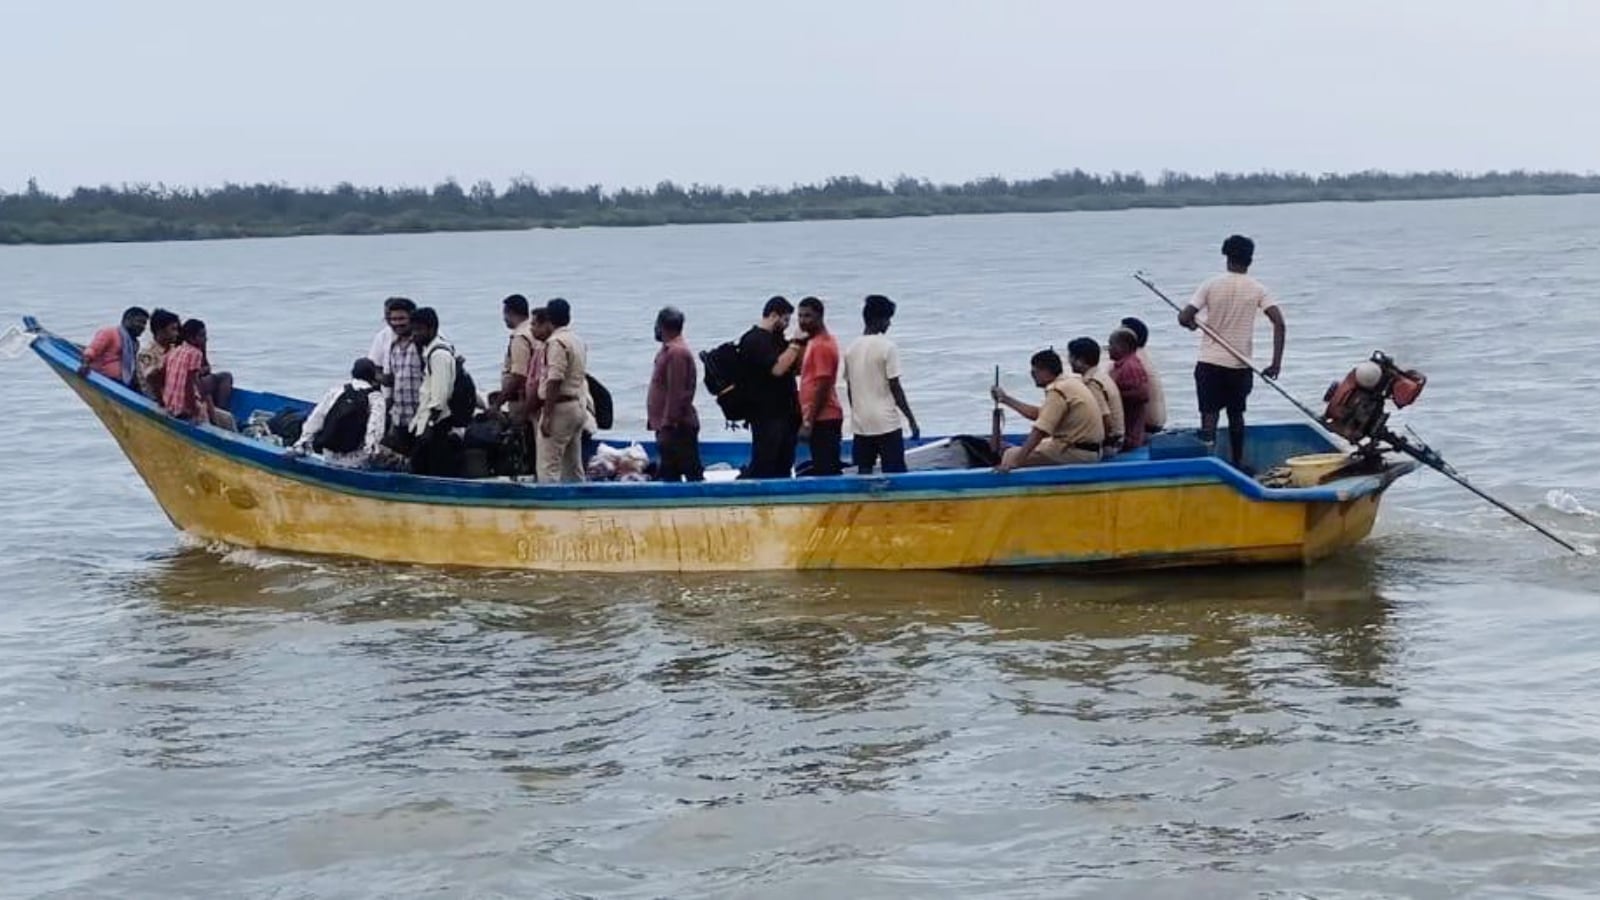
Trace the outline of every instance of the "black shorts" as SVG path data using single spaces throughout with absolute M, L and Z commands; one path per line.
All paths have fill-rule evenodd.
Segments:
M 1245 411 L 1247 399 L 1252 390 L 1254 374 L 1249 368 L 1230 368 L 1200 361 L 1195 367 L 1195 379 L 1199 410 L 1203 416 L 1227 410 L 1231 413 L 1241 414 Z

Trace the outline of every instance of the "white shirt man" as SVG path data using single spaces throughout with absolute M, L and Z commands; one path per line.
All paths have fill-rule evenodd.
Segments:
M 432 422 L 450 417 L 449 401 L 455 389 L 456 369 L 456 355 L 453 347 L 437 335 L 423 350 L 424 377 L 417 411 L 411 423 L 411 432 L 419 436 L 425 433 Z
M 385 435 L 387 427 L 387 405 L 383 393 L 373 381 L 355 376 L 347 382 L 331 388 L 316 405 L 303 424 L 301 437 L 291 450 L 299 455 L 313 452 L 316 439 L 323 431 L 328 415 L 347 390 L 365 393 L 368 407 L 362 443 L 359 448 L 347 452 L 325 449 L 319 452 L 320 457 L 332 465 L 350 468 L 362 468 L 367 466 Z

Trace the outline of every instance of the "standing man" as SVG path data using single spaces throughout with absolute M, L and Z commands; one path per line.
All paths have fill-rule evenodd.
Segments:
M 902 413 L 914 440 L 920 438 L 920 430 L 900 383 L 900 365 L 896 345 L 886 336 L 897 307 L 889 298 L 877 294 L 866 296 L 863 307 L 864 335 L 852 342 L 845 354 L 844 376 L 851 409 L 853 437 L 853 461 L 859 474 L 871 474 L 880 461 L 884 474 L 906 472 Z
M 543 409 L 543 397 L 546 344 L 554 330 L 545 307 L 530 309 L 529 322 L 533 343 L 525 376 L 524 417 L 524 431 L 527 442 L 526 457 L 536 482 L 538 478 L 537 451 L 539 422 Z
M 1203 331 L 1195 374 L 1202 440 L 1214 445 L 1220 411 L 1227 410 L 1233 465 L 1244 469 L 1246 399 L 1253 388 L 1253 374 L 1248 361 L 1252 355 L 1256 312 L 1262 311 L 1274 326 L 1273 362 L 1261 372 L 1267 379 L 1276 380 L 1280 373 L 1286 337 L 1286 322 L 1275 301 L 1260 282 L 1247 274 L 1253 260 L 1254 242 L 1241 235 L 1231 235 L 1221 246 L 1227 262 L 1227 273 L 1211 277 L 1199 287 L 1189 304 L 1179 314 L 1178 323 L 1189 330 L 1199 329 L 1198 313 L 1205 312 L 1205 324 L 1245 359 L 1240 359 Z
M 1107 459 L 1120 452 L 1125 433 L 1123 400 L 1108 368 L 1101 366 L 1101 347 L 1093 338 L 1082 337 L 1071 340 L 1068 346 L 1068 363 L 1073 373 L 1079 375 L 1094 397 L 1103 417 L 1103 454 Z
M 408 298 L 394 297 L 386 301 L 387 347 L 382 350 L 382 361 L 374 360 L 380 368 L 380 380 L 388 391 L 388 404 L 391 427 L 403 430 L 409 429 L 418 411 L 424 374 L 420 345 L 413 337 L 413 317 L 418 310 L 415 303 Z M 381 351 L 375 340 L 374 352 Z
M 795 378 L 803 356 L 805 344 L 804 337 L 784 338 L 795 308 L 785 297 L 773 296 L 764 306 L 762 320 L 747 331 L 739 340 L 739 354 L 744 384 L 752 411 L 749 421 L 752 437 L 751 460 L 741 474 L 741 478 L 789 478 L 792 474 L 801 416 Z
M 842 473 L 841 451 L 844 414 L 836 390 L 841 359 L 837 342 L 826 326 L 824 304 L 817 297 L 808 297 L 799 302 L 798 325 L 806 340 L 800 379 L 800 397 L 802 416 L 799 438 L 808 441 L 812 463 L 811 474 L 815 476 L 835 476 Z
M 376 333 L 366 356 L 378 367 L 380 376 L 386 371 L 392 346 L 396 338 L 405 336 L 397 327 L 397 312 L 404 312 L 404 326 L 408 335 L 410 318 L 417 308 L 414 302 L 404 297 L 390 297 L 384 301 L 384 326 Z
M 82 354 L 78 374 L 86 378 L 91 370 L 131 388 L 137 388 L 137 358 L 139 350 L 139 339 L 149 323 L 149 312 L 137 306 L 126 309 L 118 325 L 101 328 L 94 335 Z
M 584 481 L 581 437 L 585 419 L 583 400 L 587 387 L 587 346 L 570 327 L 571 317 L 570 304 L 558 297 L 548 302 L 545 309 L 553 330 L 545 345 L 543 402 L 537 449 L 539 483 L 570 483 Z
M 995 471 L 1004 474 L 1017 468 L 1092 463 L 1099 461 L 1104 434 L 1103 419 L 1097 401 L 1082 378 L 1065 375 L 1060 357 L 1053 349 L 1037 352 L 1030 360 L 1030 375 L 1036 386 L 1044 389 L 1044 399 L 1039 407 L 1015 399 L 997 385 L 990 390 L 995 401 L 1009 407 L 1034 423 L 1023 445 L 1005 450 Z
M 534 340 L 528 300 L 520 294 L 512 294 L 502 301 L 503 322 L 511 332 L 504 359 L 499 389 L 489 396 L 489 406 L 494 409 L 504 407 L 514 422 L 523 420 L 526 395 L 527 375 L 534 347 Z
M 439 320 L 435 310 L 424 307 L 416 310 L 410 317 L 410 343 L 419 346 L 423 375 L 416 409 L 408 425 L 415 442 L 411 456 L 413 472 L 422 475 L 453 477 L 459 473 L 457 455 L 452 445 L 450 400 L 455 390 L 457 363 L 454 348 L 439 337 Z
M 682 336 L 685 315 L 675 307 L 668 306 L 659 311 L 655 324 L 655 339 L 662 344 L 654 360 L 652 376 L 647 393 L 647 425 L 655 434 L 659 458 L 658 480 L 665 482 L 703 482 L 704 470 L 698 445 L 699 421 L 694 401 L 698 373 L 694 354 Z
M 1167 407 L 1162 380 L 1147 349 L 1149 334 L 1148 326 L 1136 317 L 1126 317 L 1121 320 L 1121 326 L 1133 333 L 1137 341 L 1137 351 L 1135 355 L 1148 380 L 1149 399 L 1145 407 L 1145 426 L 1147 434 L 1161 432 L 1167 425 Z
M 506 427 L 510 436 L 509 461 L 517 475 L 526 474 L 531 467 L 533 442 L 530 438 L 526 411 L 528 388 L 527 376 L 535 344 L 528 301 L 521 294 L 512 294 L 502 301 L 503 322 L 511 332 L 503 362 L 500 385 L 487 397 L 490 411 L 504 411 Z

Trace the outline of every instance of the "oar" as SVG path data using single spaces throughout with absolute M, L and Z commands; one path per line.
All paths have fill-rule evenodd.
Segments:
M 1431 448 L 1413 443 L 1385 428 L 1380 436 L 1393 444 L 1395 448 L 1413 457 L 1569 551 L 1575 553 L 1582 553 L 1579 549 L 1508 505 L 1473 485 Z M 1249 368 L 1301 412 L 1320 427 L 1324 425 L 1322 418 L 1292 395 L 1274 380 L 1269 378 L 1247 357 L 1238 351 L 1204 322 L 1196 320 L 1198 327 L 1227 352 Z M 1163 293 L 1142 271 L 1134 273 L 1133 277 L 1168 305 L 1181 314 L 1183 308 Z

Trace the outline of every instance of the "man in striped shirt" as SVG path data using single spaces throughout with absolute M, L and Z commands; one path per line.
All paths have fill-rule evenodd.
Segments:
M 1223 243 L 1222 252 L 1227 261 L 1227 272 L 1206 280 L 1178 316 L 1179 325 L 1191 330 L 1199 329 L 1199 313 L 1205 313 L 1204 322 L 1227 346 L 1203 332 L 1195 375 L 1203 441 L 1214 443 L 1221 411 L 1227 410 L 1233 464 L 1244 469 L 1246 400 L 1254 385 L 1251 359 L 1257 311 L 1262 312 L 1274 326 L 1273 362 L 1262 371 L 1262 376 L 1275 381 L 1280 373 L 1286 337 L 1286 322 L 1276 302 L 1261 283 L 1247 274 L 1253 260 L 1254 242 L 1241 235 L 1232 235 Z

